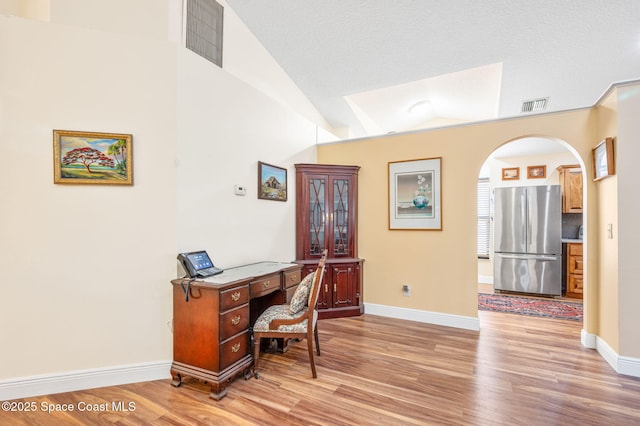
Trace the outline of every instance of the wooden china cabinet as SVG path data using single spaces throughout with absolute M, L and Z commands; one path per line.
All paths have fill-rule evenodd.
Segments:
M 359 166 L 315 164 L 296 164 L 296 263 L 303 264 L 303 276 L 316 269 L 319 260 L 324 250 L 328 249 L 324 280 L 318 300 L 318 311 L 320 319 L 360 315 L 364 312 L 362 286 L 363 287 L 362 259 L 357 257 L 357 181 Z

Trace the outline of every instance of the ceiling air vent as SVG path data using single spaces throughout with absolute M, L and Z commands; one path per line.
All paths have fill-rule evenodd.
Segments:
M 549 98 L 541 98 L 525 101 L 522 104 L 521 112 L 525 113 L 526 112 L 534 112 L 541 111 L 545 109 Z

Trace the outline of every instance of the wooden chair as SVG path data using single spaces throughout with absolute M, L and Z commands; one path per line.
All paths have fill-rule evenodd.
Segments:
M 325 250 L 316 270 L 305 277 L 298 286 L 289 304 L 283 305 L 273 305 L 260 315 L 253 326 L 254 346 L 254 376 L 258 378 L 257 370 L 260 351 L 260 343 L 262 338 L 302 339 L 306 338 L 307 342 L 309 357 L 313 378 L 317 378 L 313 349 L 313 341 L 315 341 L 317 355 L 320 355 L 320 350 L 317 327 L 317 315 L 316 305 L 324 274 L 327 250 Z

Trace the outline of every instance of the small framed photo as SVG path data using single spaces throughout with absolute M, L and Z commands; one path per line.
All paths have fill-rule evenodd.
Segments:
M 441 157 L 425 159 L 393 162 L 388 162 L 389 186 L 389 230 L 442 230 L 441 184 Z
M 258 198 L 262 199 L 280 201 L 287 201 L 287 169 L 261 162 L 258 162 Z
M 132 135 L 128 134 L 104 133 L 62 130 L 53 130 L 54 184 L 91 184 L 114 185 L 132 185 L 133 176 L 132 167 Z
M 530 179 L 546 178 L 546 165 L 540 165 L 538 166 L 528 166 L 527 169 L 527 178 Z
M 502 180 L 519 180 L 519 167 L 514 167 L 516 168 L 502 168 Z
M 594 174 L 593 180 L 596 181 L 615 174 L 614 159 L 614 153 L 613 138 L 606 138 L 597 145 L 593 150 Z

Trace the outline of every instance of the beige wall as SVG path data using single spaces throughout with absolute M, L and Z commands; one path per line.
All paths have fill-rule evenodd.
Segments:
M 596 122 L 590 109 L 578 111 L 491 122 L 461 127 L 395 135 L 319 146 L 318 157 L 320 163 L 356 164 L 361 166 L 359 185 L 359 255 L 365 259 L 364 276 L 364 302 L 467 316 L 477 318 L 477 265 L 475 240 L 476 236 L 476 184 L 480 168 L 491 152 L 504 143 L 525 136 L 546 136 L 564 141 L 573 147 L 584 162 L 588 163 Z M 442 156 L 442 197 L 443 231 L 400 231 L 388 229 L 388 162 Z M 402 296 L 401 284 L 409 284 L 412 288 L 411 298 Z M 586 182 L 587 192 L 592 192 L 594 187 L 591 182 Z M 593 329 L 596 323 L 587 322 L 587 328 Z
M 640 292 L 637 279 L 640 274 L 640 264 L 635 258 L 640 228 L 637 218 L 640 204 L 636 186 L 640 178 L 637 137 L 640 132 L 640 89 L 636 83 L 618 87 L 597 108 L 498 121 L 459 127 L 357 140 L 320 146 L 318 156 L 320 163 L 360 164 L 359 255 L 366 259 L 364 299 L 367 303 L 477 317 L 476 280 L 479 269 L 475 256 L 475 184 L 480 167 L 491 151 L 507 141 L 526 136 L 544 136 L 566 142 L 585 168 L 584 195 L 585 253 L 585 343 L 598 349 L 617 371 L 637 375 L 634 359 L 640 358 L 640 314 L 637 308 Z M 387 224 L 388 183 L 387 162 L 442 156 L 443 231 L 390 231 Z M 597 182 L 592 181 L 592 148 L 605 137 L 616 137 L 616 175 Z M 401 295 L 401 284 L 412 284 L 412 296 L 408 298 Z M 607 224 L 613 227 L 612 238 L 607 235 Z
M 618 226 L 618 176 L 614 175 L 596 183 L 593 200 L 589 207 L 596 206 L 598 220 L 595 227 L 595 237 L 589 240 L 595 242 L 595 246 L 586 262 L 589 267 L 589 272 L 597 276 L 600 285 L 587 293 L 585 303 L 599 311 L 599 321 L 596 333 L 608 343 L 614 350 L 619 352 L 620 347 L 619 324 L 619 293 L 618 270 L 618 236 L 613 239 L 608 239 L 606 225 L 611 223 L 617 234 Z M 598 125 L 593 146 L 605 138 L 617 135 L 617 90 L 614 90 L 597 108 Z M 593 180 L 593 168 L 589 170 L 588 180 Z M 591 157 L 588 164 L 593 167 L 593 162 Z

